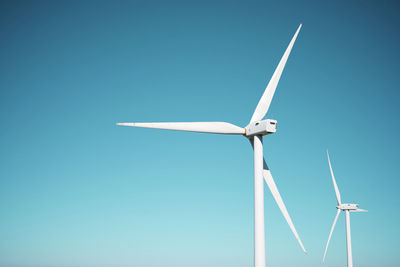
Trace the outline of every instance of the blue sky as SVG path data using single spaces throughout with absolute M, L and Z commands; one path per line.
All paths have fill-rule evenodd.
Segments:
M 253 266 L 253 168 L 251 148 L 244 137 L 116 127 L 117 121 L 226 121 L 242 126 L 247 125 L 262 93 L 287 45 L 299 24 L 303 25 L 278 87 L 267 117 L 278 120 L 278 132 L 264 139 L 264 154 L 301 238 L 310 254 L 304 255 L 266 188 L 265 198 L 267 264 L 271 266 L 320 266 L 324 248 L 335 213 L 335 199 L 325 152 L 328 147 L 343 202 L 358 203 L 370 212 L 351 215 L 354 262 L 356 266 L 399 266 L 398 240 L 400 236 L 398 207 L 400 130 L 399 115 L 399 5 L 394 1 L 337 1 L 328 3 L 319 1 L 158 1 L 2 1 L 0 5 L 0 118 L 1 122 L 0 179 L 0 266 L 24 267 L 193 266 Z M 336 227 L 324 266 L 345 266 L 346 260 L 344 215 L 340 217 Z

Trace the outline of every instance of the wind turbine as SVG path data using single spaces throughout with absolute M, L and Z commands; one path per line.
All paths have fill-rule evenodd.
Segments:
M 324 263 L 325 259 L 330 240 L 338 218 L 341 211 L 345 211 L 346 217 L 346 223 L 347 255 L 347 266 L 349 267 L 353 267 L 352 254 L 351 240 L 350 223 L 350 212 L 367 212 L 367 210 L 360 209 L 358 208 L 359 204 L 346 204 L 341 202 L 341 198 L 339 190 L 335 180 L 330 160 L 328 151 L 327 150 L 327 154 L 330 171 L 335 192 L 337 200 L 337 213 L 335 218 L 329 235 L 324 254 L 323 259 Z
M 272 134 L 276 132 L 277 124 L 277 120 L 267 119 L 263 120 L 268 110 L 276 88 L 285 65 L 298 34 L 302 25 L 300 24 L 278 65 L 260 100 L 254 112 L 249 124 L 244 128 L 225 122 L 179 122 L 157 123 L 118 123 L 116 125 L 174 130 L 207 133 L 237 135 L 242 135 L 249 139 L 254 151 L 254 249 L 254 267 L 265 267 L 265 237 L 264 214 L 264 191 L 263 176 L 277 204 L 304 252 L 306 251 L 299 237 L 289 214 L 281 197 L 267 165 L 263 157 L 263 145 L 262 140 L 264 135 Z

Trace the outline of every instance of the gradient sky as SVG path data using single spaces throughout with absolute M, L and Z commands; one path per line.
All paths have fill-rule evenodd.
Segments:
M 217 1 L 1 1 L 0 6 L 0 143 L 0 267 L 126 267 L 192 267 L 253 267 L 253 161 L 251 147 L 243 137 L 117 127 L 116 121 L 226 121 L 242 126 L 247 125 L 270 77 L 299 24 L 303 25 L 281 79 L 267 117 L 278 120 L 278 132 L 264 139 L 264 151 L 266 159 L 300 236 L 309 254 L 303 254 L 268 190 L 265 194 L 267 264 L 271 266 L 346 266 L 346 256 L 344 215 L 339 218 L 324 265 L 320 262 L 335 212 L 336 202 L 325 152 L 328 147 L 343 202 L 358 203 L 370 212 L 351 215 L 354 266 L 400 266 L 400 255 L 398 250 L 399 230 L 399 117 L 400 7 L 395 1 Z

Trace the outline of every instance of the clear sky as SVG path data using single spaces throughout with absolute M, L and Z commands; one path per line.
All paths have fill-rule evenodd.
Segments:
M 267 264 L 271 266 L 322 266 L 323 251 L 336 210 L 336 202 L 325 152 L 328 147 L 343 202 L 358 203 L 370 212 L 351 215 L 354 266 L 400 266 L 398 243 L 400 237 L 399 222 L 399 97 L 400 27 L 399 4 L 394 1 L 228 1 L 0 1 L 0 266 L 5 267 L 159 267 L 240 267 L 252 267 L 253 260 L 253 160 L 251 147 L 244 137 L 213 135 L 114 126 L 116 122 L 177 121 L 224 121 L 246 126 L 278 62 L 299 24 L 303 25 L 281 79 L 267 117 L 278 120 L 278 133 L 264 138 L 264 154 L 299 234 L 309 254 L 303 254 L 268 190 L 265 190 Z M 335 230 L 324 266 L 346 266 L 345 222 L 342 214 Z

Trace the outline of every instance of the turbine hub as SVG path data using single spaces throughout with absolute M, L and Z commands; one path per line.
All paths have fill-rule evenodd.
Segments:
M 277 126 L 277 120 L 267 119 L 266 120 L 256 121 L 251 123 L 245 127 L 246 133 L 245 135 L 248 137 L 258 135 L 263 135 L 272 134 L 276 132 Z

